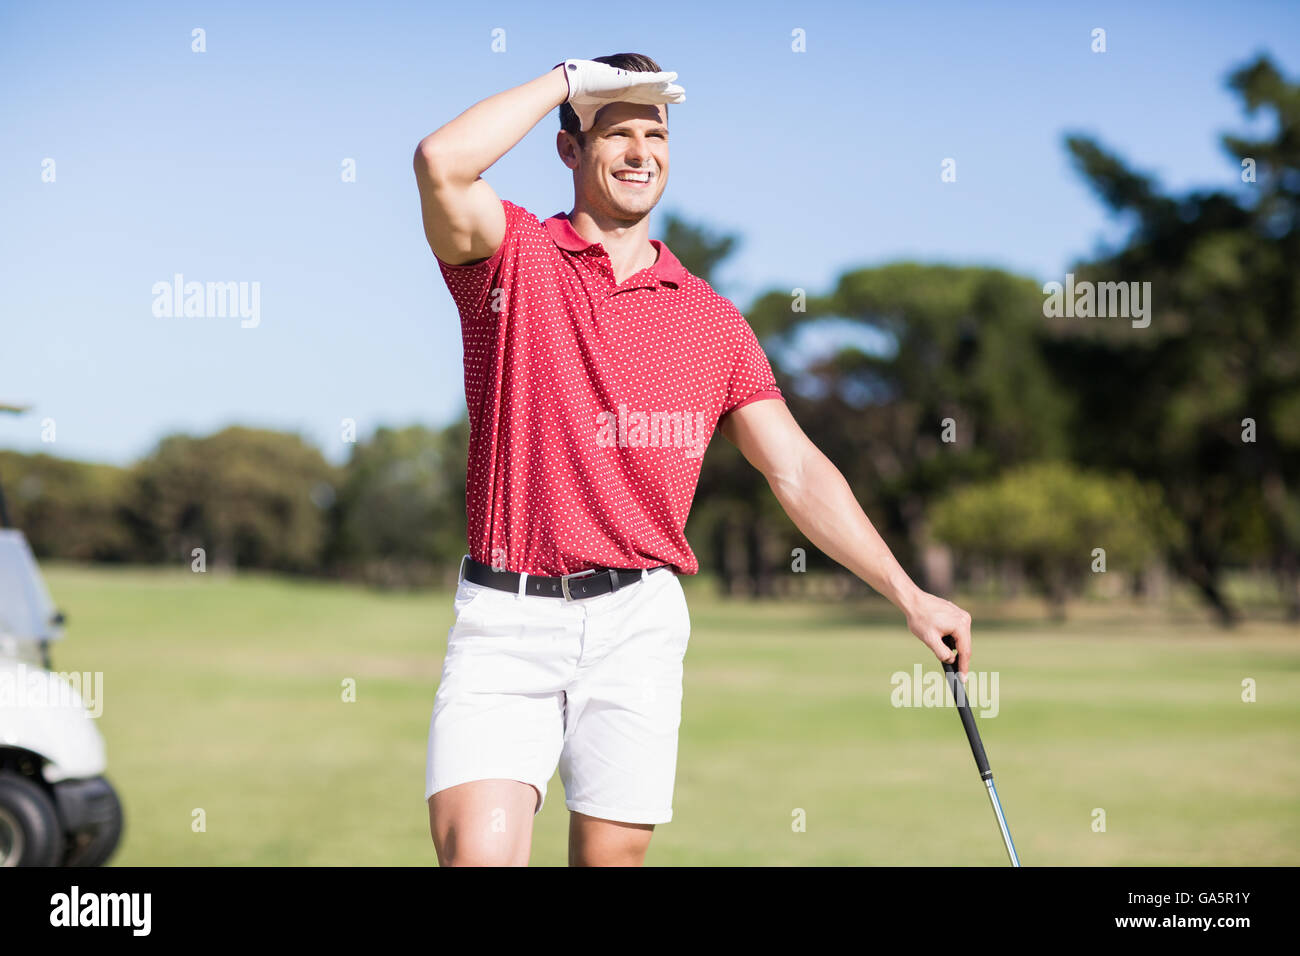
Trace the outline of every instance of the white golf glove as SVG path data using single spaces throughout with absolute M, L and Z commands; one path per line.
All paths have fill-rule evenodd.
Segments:
M 677 72 L 651 72 L 629 71 L 591 60 L 567 59 L 562 64 L 569 87 L 568 102 L 579 118 L 581 131 L 587 131 L 592 126 L 596 112 L 602 107 L 618 101 L 645 104 L 679 104 L 685 101 L 684 88 L 671 82 L 677 79 Z

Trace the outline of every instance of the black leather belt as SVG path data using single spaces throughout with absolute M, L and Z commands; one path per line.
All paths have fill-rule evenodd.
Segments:
M 558 577 L 528 575 L 523 594 L 563 599 L 569 601 L 611 593 L 642 580 L 642 569 L 597 568 Z M 463 579 L 491 588 L 518 593 L 520 574 L 515 572 L 499 571 L 466 555 L 462 560 L 461 572 Z M 648 573 L 672 569 L 668 564 L 646 569 Z

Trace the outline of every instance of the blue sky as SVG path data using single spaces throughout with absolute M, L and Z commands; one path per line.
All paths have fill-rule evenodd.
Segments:
M 1170 188 L 1237 185 L 1237 171 L 1218 147 L 1221 131 L 1250 129 L 1222 81 L 1231 69 L 1264 50 L 1293 78 L 1300 72 L 1300 5 L 1283 3 L 846 3 L 841 2 L 604 4 L 585 8 L 519 3 L 4 3 L 0 10 L 0 254 L 0 401 L 32 401 L 36 414 L 0 418 L 0 446 L 125 465 L 172 431 L 205 434 L 232 423 L 302 431 L 336 462 L 347 456 L 338 423 L 353 418 L 363 436 L 380 424 L 444 423 L 464 409 L 456 314 L 422 235 L 411 158 L 417 140 L 479 99 L 535 77 L 563 58 L 639 50 L 679 73 L 688 101 L 671 112 L 673 172 L 661 207 L 742 236 L 742 247 L 720 272 L 719 289 L 743 308 L 763 288 L 825 289 L 844 268 L 905 258 L 1002 266 L 1046 282 L 1120 232 L 1071 169 L 1061 141 L 1066 131 L 1091 132 Z M 485 175 L 501 195 L 546 217 L 571 206 L 571 181 L 554 152 L 554 112 Z M 260 283 L 260 323 L 244 329 L 239 319 L 155 317 L 153 286 L 179 273 L 188 281 Z M 940 182 L 940 163 L 957 159 L 957 182 Z M 1106 29 L 1107 53 L 1092 53 L 1090 33 Z M 790 51 L 795 28 L 806 31 L 807 53 Z M 190 50 L 195 27 L 206 31 L 206 53 Z M 341 180 L 343 160 L 356 160 L 356 183 Z M 56 442 L 41 441 L 45 418 L 54 421 Z M 491 51 L 496 28 L 505 30 L 505 52 Z M 56 180 L 42 182 L 44 160 L 54 159 Z

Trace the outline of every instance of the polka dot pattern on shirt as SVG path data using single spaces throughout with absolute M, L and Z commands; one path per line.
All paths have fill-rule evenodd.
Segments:
M 638 568 L 669 564 L 685 575 L 698 572 L 698 563 L 683 531 L 699 477 L 703 450 L 724 413 L 754 400 L 783 399 L 758 340 L 737 307 L 683 267 L 667 247 L 655 239 L 658 261 L 619 284 L 603 246 L 583 240 L 563 213 L 542 221 L 525 209 L 503 199 L 507 225 L 505 238 L 494 256 L 472 265 L 438 264 L 460 314 L 464 355 L 464 384 L 471 428 L 466 493 L 469 552 L 475 559 L 508 570 L 555 576 L 598 566 Z

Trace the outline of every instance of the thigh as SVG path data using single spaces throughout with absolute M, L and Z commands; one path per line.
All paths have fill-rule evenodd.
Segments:
M 510 779 L 486 779 L 464 783 L 441 790 L 429 797 L 430 828 L 440 866 L 526 866 L 529 858 L 534 812 L 542 797 L 534 785 Z
M 646 588 L 637 600 L 590 624 L 609 638 L 607 651 L 568 690 L 564 746 L 559 763 L 568 809 L 592 818 L 626 824 L 657 824 L 671 821 L 682 697 L 683 661 L 689 638 L 689 617 L 681 587 L 675 576 L 658 582 L 653 575 L 639 586 Z
M 512 779 L 537 786 L 544 802 L 547 783 L 556 769 L 563 737 L 564 689 L 572 673 L 580 643 L 580 629 L 567 620 L 555 616 L 552 606 L 538 604 L 542 598 L 517 603 L 515 596 L 463 582 L 456 601 L 456 623 L 451 630 L 430 724 L 425 799 L 446 788 L 480 779 Z

